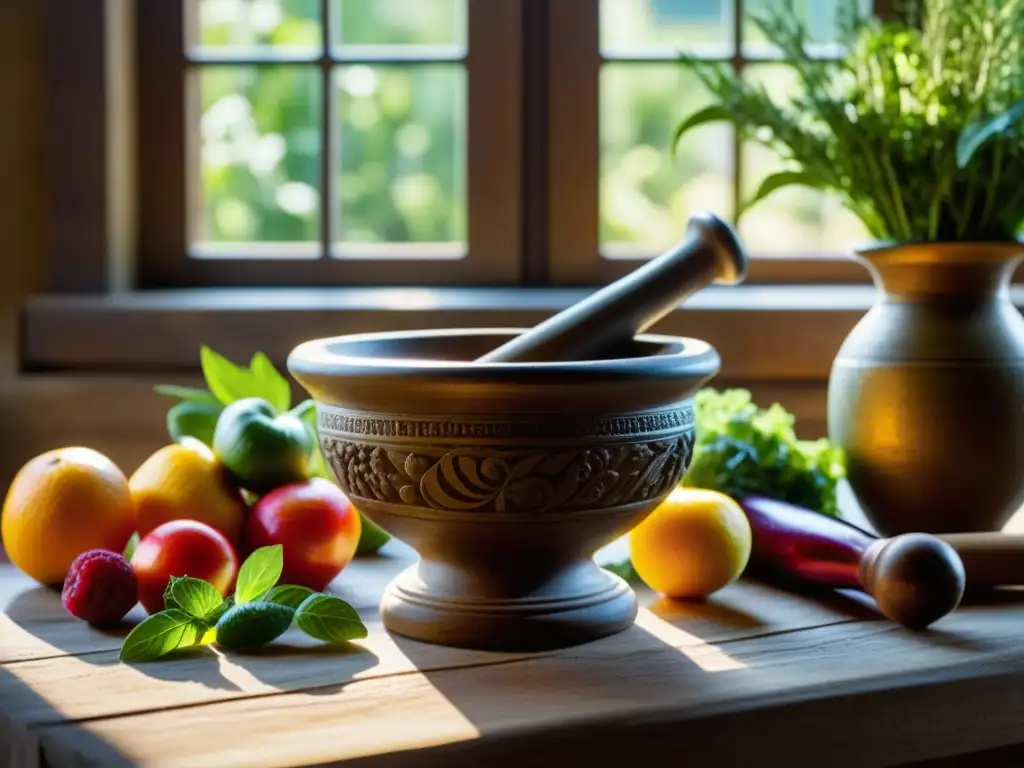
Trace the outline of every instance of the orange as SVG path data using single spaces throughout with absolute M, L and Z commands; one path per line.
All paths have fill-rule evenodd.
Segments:
M 628 535 L 633 569 L 649 587 L 669 598 L 703 598 L 728 585 L 740 576 L 749 561 L 752 545 L 752 532 L 749 522 L 738 503 L 730 497 L 719 492 L 697 488 L 679 487 Z
M 208 446 L 193 438 L 185 437 L 178 443 L 168 445 L 155 452 L 134 473 L 128 482 L 138 510 L 138 531 L 141 538 L 160 525 L 173 520 L 190 519 L 204 523 L 219 531 L 234 545 L 238 544 L 247 507 L 239 489 L 232 482 L 228 472 Z
M 65 447 L 44 453 L 32 459 L 19 470 L 8 491 L 3 507 L 1 536 L 11 562 L 28 576 L 43 584 L 56 586 L 62 583 L 72 562 L 79 554 L 92 549 L 104 549 L 121 552 L 135 529 L 136 512 L 125 475 L 109 458 L 94 450 L 83 447 Z

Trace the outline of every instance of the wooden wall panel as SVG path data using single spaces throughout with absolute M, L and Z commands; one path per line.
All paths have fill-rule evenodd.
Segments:
M 38 0 L 3 0 L 0 4 L 0 104 L 4 104 L 0 121 L 0 377 L 11 377 L 15 369 L 17 346 L 17 313 L 26 294 L 42 284 L 44 259 L 43 204 L 44 189 L 43 174 L 42 105 L 43 85 L 41 26 L 41 9 Z M 0 436 L 6 436 L 6 429 L 0 425 Z

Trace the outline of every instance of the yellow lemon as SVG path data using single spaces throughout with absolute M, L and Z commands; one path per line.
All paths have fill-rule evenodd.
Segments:
M 752 534 L 750 524 L 738 503 L 729 496 L 711 490 L 679 487 L 629 534 L 629 545 L 633 567 L 641 579 L 651 588 L 669 598 L 703 598 L 728 585 L 739 577 L 748 563 L 752 545 Z

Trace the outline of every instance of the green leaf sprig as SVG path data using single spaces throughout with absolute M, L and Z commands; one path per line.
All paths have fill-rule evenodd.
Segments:
M 206 581 L 186 576 L 172 577 L 164 593 L 165 609 L 148 617 L 134 628 L 124 640 L 119 657 L 122 662 L 144 662 L 159 659 L 178 650 L 212 644 L 231 650 L 254 650 L 272 642 L 294 625 L 313 638 L 329 643 L 342 643 L 365 638 L 368 631 L 354 608 L 339 597 L 316 592 L 298 585 L 277 585 L 283 569 L 283 549 L 280 544 L 256 549 L 240 568 L 234 595 L 224 598 Z

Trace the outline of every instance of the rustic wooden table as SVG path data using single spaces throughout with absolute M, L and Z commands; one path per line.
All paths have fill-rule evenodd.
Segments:
M 0 763 L 7 766 L 306 766 L 332 764 L 367 766 L 629 766 L 650 765 L 863 766 L 903 764 L 1024 742 L 1024 594 L 964 607 L 923 633 L 913 633 L 879 619 L 864 602 L 842 595 L 809 599 L 743 580 L 701 604 L 670 604 L 643 592 L 639 623 L 629 631 L 585 646 L 541 654 L 482 653 L 426 645 L 388 635 L 376 619 L 376 603 L 386 581 L 407 562 L 408 553 L 392 543 L 383 557 L 355 562 L 331 588 L 354 604 L 371 624 L 370 637 L 353 648 L 332 650 L 293 632 L 258 654 L 225 656 L 209 648 L 172 660 L 131 666 L 116 661 L 121 635 L 101 633 L 63 613 L 58 595 L 35 586 L 8 565 L 0 565 Z M 1003 754 L 1001 765 L 1024 765 L 1023 753 Z M 982 764 L 976 755 L 963 765 Z

